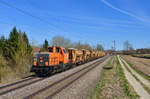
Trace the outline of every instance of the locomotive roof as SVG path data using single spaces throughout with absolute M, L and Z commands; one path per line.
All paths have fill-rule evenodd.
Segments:
M 63 48 L 65 47 L 59 46 L 49 46 L 48 48 L 56 47 Z
M 69 48 L 67 49 L 71 49 L 78 50 L 76 48 Z
M 51 52 L 40 52 L 40 54 L 49 54 Z

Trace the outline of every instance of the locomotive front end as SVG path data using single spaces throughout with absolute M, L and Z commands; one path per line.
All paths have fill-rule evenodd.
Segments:
M 45 74 L 46 72 L 46 74 L 50 72 L 52 69 L 52 67 L 50 65 L 50 53 L 48 52 L 41 52 L 43 53 L 38 53 L 34 55 L 32 69 L 31 67 L 31 72 L 35 72 L 37 74 Z

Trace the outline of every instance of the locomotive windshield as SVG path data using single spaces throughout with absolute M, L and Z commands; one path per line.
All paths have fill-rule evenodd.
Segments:
M 66 53 L 66 51 L 67 50 L 63 49 L 63 53 Z
M 49 48 L 49 50 L 48 48 L 49 52 L 53 52 L 53 48 Z

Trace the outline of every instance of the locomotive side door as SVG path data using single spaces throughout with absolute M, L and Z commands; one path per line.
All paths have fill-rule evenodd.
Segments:
M 47 48 L 49 49 L 50 55 L 50 66 L 54 66 L 55 64 L 54 52 L 54 48 L 52 47 Z
M 63 50 L 63 56 L 64 60 L 63 58 L 63 63 L 66 64 L 69 62 L 69 53 L 67 53 L 67 52 L 63 47 L 62 52 Z
M 60 48 L 59 60 L 60 59 L 59 61 L 62 63 L 64 63 L 63 60 L 64 60 L 63 53 L 62 49 Z
M 59 65 L 59 49 L 56 47 L 54 47 L 54 63 L 55 65 Z
M 59 64 L 59 51 L 55 48 L 57 47 L 49 47 L 50 57 L 50 66 L 54 66 Z

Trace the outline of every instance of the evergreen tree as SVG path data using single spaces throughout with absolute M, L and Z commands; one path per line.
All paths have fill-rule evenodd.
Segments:
M 27 55 L 25 56 L 30 55 L 31 55 L 32 51 L 32 48 L 30 44 L 29 43 L 28 37 L 27 36 L 25 32 L 23 33 L 20 29 L 18 32 L 15 26 L 10 33 L 8 40 L 5 40 L 5 47 L 4 51 L 5 55 L 6 58 L 14 60 L 15 59 L 13 59 L 17 52 L 18 54 L 22 48 L 23 50 L 24 48 L 24 52 L 21 53 L 25 55 Z
M 16 52 L 18 51 L 19 45 L 18 46 L 19 42 L 19 34 L 16 28 L 15 26 L 10 33 L 8 41 L 8 45 L 9 49 L 8 53 L 11 59 L 12 57 L 15 53 Z
M 21 75 L 22 78 L 25 73 L 29 73 L 30 65 L 32 61 L 32 48 L 30 44 L 29 43 L 28 37 L 27 37 L 26 33 L 21 31 L 20 29 L 18 32 L 16 27 L 14 27 L 10 33 L 9 37 L 8 38 L 7 40 L 4 36 L 0 37 L 0 79 L 1 81 L 1 77 L 8 73 L 8 71 L 3 71 L 7 69 L 6 68 L 2 69 L 2 67 L 6 67 L 8 66 L 12 68 L 9 68 L 14 70 L 17 75 Z
M 25 41 L 27 48 L 27 53 L 30 54 L 31 54 L 32 50 L 32 48 L 30 44 L 29 43 L 28 37 L 27 36 L 25 32 L 24 32 L 22 36 L 23 36 L 23 40 Z
M 48 49 L 48 45 L 49 45 L 47 40 L 45 40 L 43 45 L 43 49 Z
M 0 54 L 3 55 L 5 50 L 6 42 L 6 40 L 4 36 L 1 36 L 0 41 Z

